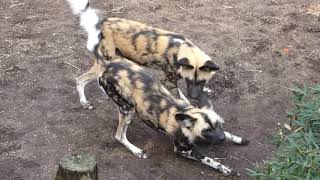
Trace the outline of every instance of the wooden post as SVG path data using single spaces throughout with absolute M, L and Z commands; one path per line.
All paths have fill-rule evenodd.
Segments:
M 78 155 L 67 156 L 62 158 L 59 163 L 59 166 L 55 180 L 98 180 L 97 171 L 97 165 L 95 160 L 93 156 L 82 154 Z

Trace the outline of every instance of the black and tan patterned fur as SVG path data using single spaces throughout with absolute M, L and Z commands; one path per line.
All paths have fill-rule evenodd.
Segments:
M 97 59 L 112 60 L 118 57 L 123 57 L 141 65 L 161 70 L 166 74 L 166 79 L 162 83 L 170 90 L 177 91 L 177 80 L 182 79 L 186 80 L 188 96 L 193 99 L 198 99 L 202 96 L 208 96 L 203 90 L 205 85 L 219 68 L 212 59 L 189 39 L 180 34 L 149 26 L 142 23 L 126 19 L 118 18 L 109 18 L 98 21 L 94 15 L 94 11 L 90 8 L 88 0 L 67 0 L 73 9 L 81 18 L 81 25 L 85 28 L 88 33 L 88 43 L 87 47 L 95 54 Z M 92 71 L 90 75 L 83 74 L 81 78 L 76 79 L 80 87 L 84 87 L 86 83 L 98 76 Z M 92 106 L 87 102 L 81 102 L 84 107 L 91 108 Z M 79 5 L 75 4 L 74 2 L 83 3 Z M 93 21 L 98 23 L 94 23 L 90 26 Z M 210 98 L 202 98 L 207 100 Z M 93 18 L 90 20 L 91 15 Z M 78 11 L 74 10 L 78 8 Z M 87 12 L 92 12 L 91 14 Z
M 202 144 L 214 144 L 223 142 L 226 138 L 238 144 L 247 144 L 248 140 L 223 131 L 222 125 L 224 121 L 219 115 L 217 115 L 211 106 L 205 106 L 201 108 L 197 108 L 182 100 L 175 97 L 163 86 L 149 74 L 139 66 L 131 62 L 124 59 L 118 59 L 113 61 L 97 61 L 96 66 L 99 71 L 98 81 L 102 91 L 110 97 L 117 105 L 119 109 L 119 123 L 115 137 L 120 142 L 134 154 L 141 158 L 147 158 L 147 154 L 127 140 L 126 133 L 133 116 L 135 112 L 142 121 L 152 128 L 165 133 L 174 138 L 174 151 L 184 157 L 198 161 L 220 171 L 224 174 L 233 176 L 239 174 L 231 168 L 225 166 L 211 158 L 205 156 L 197 151 L 197 145 Z

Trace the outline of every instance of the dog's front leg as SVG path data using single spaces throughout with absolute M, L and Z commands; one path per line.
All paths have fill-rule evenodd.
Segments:
M 226 166 L 215 160 L 209 157 L 205 156 L 196 150 L 197 149 L 192 148 L 188 150 L 187 150 L 184 148 L 179 149 L 179 146 L 174 146 L 174 148 L 175 152 L 184 157 L 190 159 L 194 160 L 199 161 L 204 164 L 209 166 L 219 171 L 223 174 L 227 176 L 240 176 L 240 174 L 231 168 Z
M 177 89 L 179 98 L 186 102 L 186 103 L 190 104 L 190 102 L 181 91 L 178 87 Z
M 224 132 L 226 139 L 227 139 L 237 144 L 241 145 L 245 145 L 249 143 L 249 142 L 250 141 L 245 138 L 240 137 L 232 134 L 228 132 Z
M 129 150 L 135 155 L 140 158 L 147 158 L 147 154 L 144 153 L 143 150 L 142 150 L 129 142 L 126 135 L 127 129 L 129 125 L 131 122 L 132 117 L 134 113 L 134 111 L 123 111 L 120 107 L 119 114 L 119 123 L 115 137 L 120 143 L 121 143 Z

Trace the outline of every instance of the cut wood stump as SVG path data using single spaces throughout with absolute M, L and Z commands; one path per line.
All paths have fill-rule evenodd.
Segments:
M 82 154 L 78 155 L 66 156 L 61 159 L 59 163 L 59 166 L 55 180 L 96 180 L 98 179 L 97 174 L 97 165 L 95 160 L 93 156 Z

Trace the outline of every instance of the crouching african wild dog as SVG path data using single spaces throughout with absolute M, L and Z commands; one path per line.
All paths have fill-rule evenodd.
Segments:
M 89 0 L 67 0 L 75 14 L 80 16 L 80 24 L 86 31 L 88 35 L 87 48 L 95 54 L 96 58 L 101 58 L 107 60 L 111 60 L 119 57 L 124 57 L 141 65 L 161 70 L 165 73 L 166 77 L 163 84 L 171 91 L 175 91 L 179 93 L 180 98 L 186 99 L 185 97 L 177 87 L 177 81 L 182 78 L 186 81 L 188 96 L 193 99 L 197 99 L 201 96 L 207 96 L 203 89 L 207 82 L 219 68 L 208 55 L 202 51 L 188 39 L 178 34 L 149 26 L 135 21 L 118 18 L 111 18 L 100 20 L 95 11 L 89 4 Z M 80 102 L 83 107 L 91 109 L 92 107 L 84 95 L 84 87 L 88 82 L 96 78 L 99 74 L 91 68 L 88 72 L 77 78 L 77 87 L 79 94 L 83 94 L 80 98 Z M 207 100 L 210 98 L 202 98 Z
M 172 136 L 174 140 L 174 151 L 184 157 L 198 161 L 220 171 L 225 175 L 240 175 L 231 168 L 225 166 L 211 158 L 205 156 L 197 151 L 196 145 L 204 143 L 218 143 L 223 142 L 225 138 L 230 140 L 237 144 L 246 144 L 250 141 L 223 131 L 222 126 L 224 121 L 220 116 L 216 114 L 211 106 L 206 106 L 199 108 L 194 107 L 185 101 L 176 98 L 156 80 L 149 74 L 137 65 L 124 59 L 118 59 L 113 61 L 96 61 L 94 66 L 99 72 L 98 82 L 103 92 L 113 99 L 119 108 L 119 124 L 116 133 L 115 138 L 120 142 L 135 155 L 141 158 L 146 158 L 147 156 L 143 151 L 128 141 L 126 133 L 129 125 L 135 112 L 137 113 L 139 118 L 143 120 L 148 126 Z

